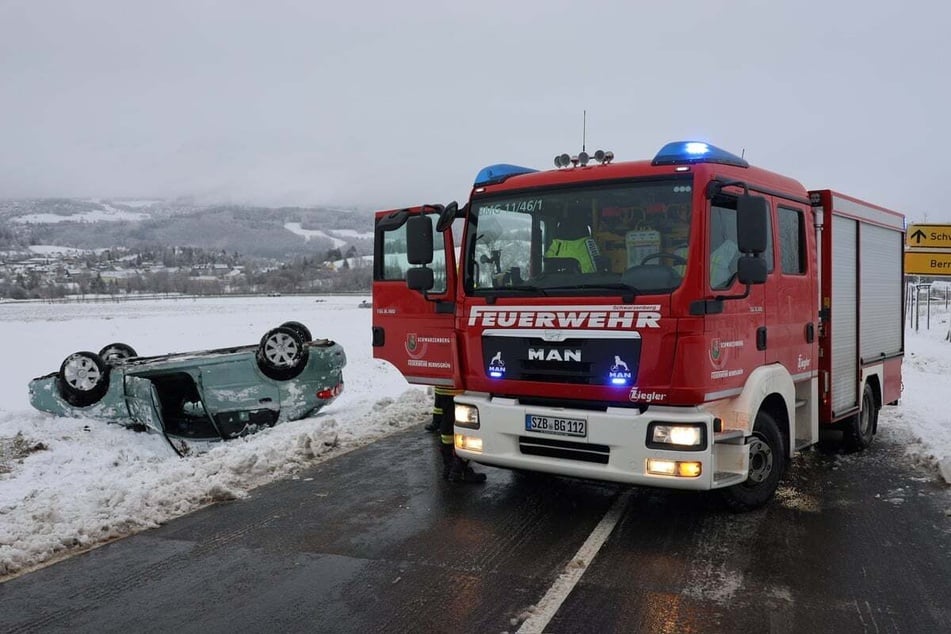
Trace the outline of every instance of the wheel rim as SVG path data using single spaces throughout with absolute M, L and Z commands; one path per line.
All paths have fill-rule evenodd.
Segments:
M 299 355 L 300 349 L 293 337 L 284 333 L 276 333 L 267 339 L 264 346 L 264 356 L 271 364 L 277 367 L 288 367 L 293 365 Z
M 750 445 L 749 452 L 750 467 L 749 468 L 749 481 L 756 483 L 760 483 L 767 479 L 772 471 L 773 465 L 773 456 L 772 451 L 766 442 L 761 439 L 756 437 Z
M 859 416 L 859 432 L 862 437 L 870 437 L 872 433 L 872 409 L 873 405 L 869 402 L 870 400 L 866 398 L 863 402 L 863 409 Z
M 100 370 L 93 360 L 83 355 L 73 355 L 66 360 L 63 369 L 63 378 L 66 383 L 77 390 L 82 391 L 89 391 L 96 387 L 100 380 L 102 375 Z

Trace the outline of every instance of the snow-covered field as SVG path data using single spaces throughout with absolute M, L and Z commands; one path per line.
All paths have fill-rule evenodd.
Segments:
M 252 489 L 277 478 L 298 477 L 299 470 L 395 431 L 427 421 L 432 401 L 424 388 L 410 387 L 390 365 L 372 359 L 370 344 L 371 311 L 356 307 L 364 297 L 285 297 L 214 299 L 178 299 L 91 303 L 0 303 L 0 328 L 7 357 L 0 370 L 0 577 L 20 572 L 63 555 L 157 525 L 212 502 L 243 497 Z M 316 337 L 328 337 L 343 343 L 348 357 L 345 394 L 316 416 L 226 443 L 202 455 L 180 459 L 162 438 L 94 421 L 53 417 L 31 409 L 26 386 L 31 378 L 56 370 L 67 354 L 79 350 L 96 350 L 117 340 L 132 345 L 142 356 L 257 342 L 267 330 L 289 319 L 305 323 Z M 941 461 L 951 480 L 951 415 L 947 406 L 951 368 L 951 344 L 943 340 L 949 325 L 944 310 L 932 319 L 932 330 L 906 331 L 905 389 L 900 407 L 883 409 L 879 428 L 885 439 L 907 443 L 908 458 L 932 472 Z
M 205 300 L 185 299 L 90 303 L 0 303 L 0 323 L 7 359 L 0 370 L 0 578 L 68 552 L 151 527 L 215 501 L 243 497 L 251 489 L 278 478 L 291 477 L 304 467 L 430 418 L 431 400 L 424 388 L 411 387 L 390 365 L 372 359 L 370 347 L 371 311 L 356 307 L 365 296 L 325 297 L 319 304 L 313 297 L 242 298 Z M 31 409 L 26 388 L 30 379 L 58 369 L 62 359 L 75 350 L 97 350 L 117 340 L 132 345 L 142 356 L 256 343 L 266 331 L 288 320 L 305 322 L 316 338 L 327 337 L 342 343 L 348 355 L 344 394 L 314 417 L 278 425 L 273 429 L 224 444 L 202 455 L 181 460 L 162 438 L 95 421 L 58 418 Z

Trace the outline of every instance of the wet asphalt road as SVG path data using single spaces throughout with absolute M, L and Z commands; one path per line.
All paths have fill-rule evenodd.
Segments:
M 713 495 L 617 487 L 555 478 L 529 477 L 484 467 L 490 481 L 484 486 L 454 486 L 439 480 L 433 438 L 415 428 L 317 466 L 299 477 L 257 489 L 248 499 L 222 504 L 0 584 L 0 631 L 179 632 L 501 632 L 517 630 L 611 507 L 617 502 L 621 518 L 593 561 L 544 628 L 550 632 L 949 632 L 951 621 L 951 492 L 928 468 L 908 466 L 897 439 L 880 438 L 866 454 L 837 457 L 810 451 L 798 459 L 779 495 L 767 508 L 740 516 L 729 513 Z

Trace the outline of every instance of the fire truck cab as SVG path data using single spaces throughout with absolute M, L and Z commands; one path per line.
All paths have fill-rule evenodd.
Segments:
M 749 510 L 770 500 L 793 452 L 818 442 L 820 428 L 840 429 L 849 445 L 862 449 L 872 441 L 880 408 L 899 399 L 903 348 L 903 216 L 828 190 L 810 192 L 793 179 L 748 164 L 743 158 L 702 142 L 668 143 L 651 161 L 615 162 L 610 152 L 556 157 L 554 170 L 540 171 L 502 163 L 480 170 L 467 204 L 433 205 L 378 212 L 375 227 L 373 310 L 373 355 L 394 364 L 412 384 L 451 385 L 463 391 L 455 400 L 455 449 L 459 455 L 488 465 L 648 486 L 721 491 L 732 508 Z

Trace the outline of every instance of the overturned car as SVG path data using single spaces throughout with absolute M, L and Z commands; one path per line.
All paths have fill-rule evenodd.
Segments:
M 116 343 L 105 346 L 98 354 L 84 351 L 71 354 L 62 362 L 59 371 L 34 379 L 29 383 L 30 403 L 37 409 L 54 414 L 116 422 L 141 431 L 152 431 L 163 434 L 181 455 L 209 443 L 238 437 L 281 422 L 307 417 L 333 401 L 343 390 L 342 368 L 347 364 L 343 347 L 329 339 L 312 340 L 310 331 L 300 322 L 287 322 L 265 333 L 259 344 L 140 358 L 128 344 Z

